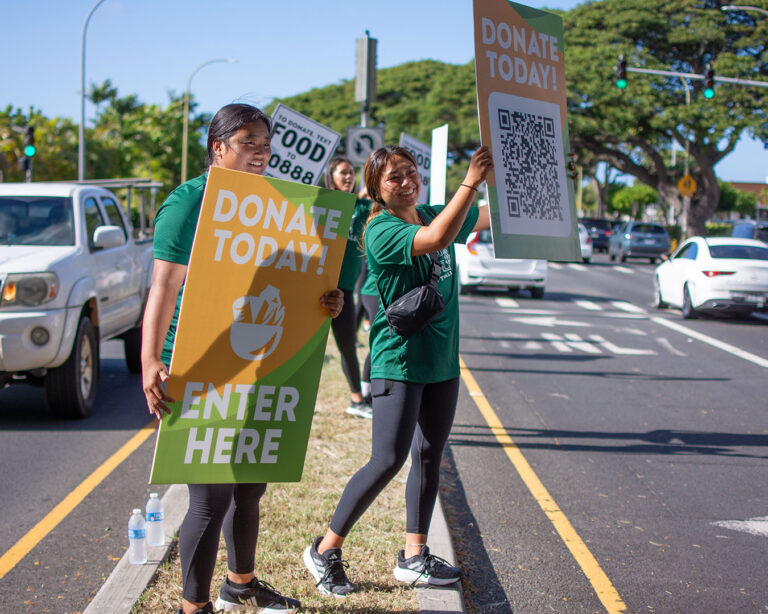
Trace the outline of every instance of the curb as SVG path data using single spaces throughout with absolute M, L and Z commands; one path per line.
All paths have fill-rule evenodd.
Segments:
M 173 537 L 177 532 L 185 516 L 188 505 L 188 495 L 185 485 L 175 484 L 170 486 L 162 498 L 164 514 L 164 531 L 166 535 L 166 545 L 147 548 L 148 561 L 142 565 L 129 564 L 127 550 L 110 575 L 82 614 L 129 614 L 154 577 L 158 569 L 169 557 Z M 430 587 L 417 589 L 421 614 L 447 614 L 464 613 L 461 582 L 447 587 Z M 431 551 L 455 566 L 456 560 L 455 553 L 440 499 L 438 495 L 428 536 Z

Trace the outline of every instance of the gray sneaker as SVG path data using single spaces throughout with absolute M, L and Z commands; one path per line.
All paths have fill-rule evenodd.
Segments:
M 450 584 L 460 580 L 462 573 L 460 569 L 449 564 L 446 560 L 431 554 L 427 546 L 423 546 L 418 555 L 405 559 L 403 550 L 398 551 L 397 564 L 393 572 L 395 577 L 398 581 L 413 585 L 419 584 L 444 585 Z
M 219 596 L 215 604 L 215 609 L 227 612 L 245 612 L 249 607 L 262 614 L 294 614 L 300 610 L 301 606 L 300 602 L 294 599 L 282 596 L 268 583 L 254 578 L 247 586 L 240 588 L 233 586 L 227 578 L 222 585 Z
M 372 408 L 369 404 L 364 401 L 362 402 L 350 401 L 349 407 L 345 410 L 348 414 L 367 419 L 372 419 Z
M 338 597 L 344 597 L 348 594 L 355 591 L 356 587 L 348 580 L 345 570 L 348 565 L 342 558 L 342 552 L 340 548 L 331 548 L 320 554 L 316 549 L 322 538 L 318 537 L 306 548 L 303 554 L 303 560 L 306 567 L 316 581 L 316 585 L 320 592 Z

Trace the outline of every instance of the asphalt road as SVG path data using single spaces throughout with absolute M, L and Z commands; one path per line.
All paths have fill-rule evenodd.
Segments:
M 150 420 L 144 405 L 139 376 L 130 374 L 124 366 L 121 342 L 102 343 L 102 370 L 96 406 L 90 418 L 76 421 L 53 420 L 47 413 L 43 390 L 25 385 L 0 390 L 0 489 L 3 499 L 0 521 L 0 557 L 26 535 L 74 489 Z M 166 487 L 149 487 L 147 483 L 154 445 L 154 437 L 150 437 L 123 462 L 50 532 L 43 531 L 44 538 L 0 580 L 0 612 L 57 613 L 82 612 L 127 548 L 127 524 L 132 507 L 144 508 L 150 490 L 163 494 Z
M 472 393 L 464 386 L 444 468 L 449 520 L 465 572 L 468 606 L 471 612 L 534 614 L 545 612 L 765 612 L 768 608 L 765 568 L 768 551 L 768 443 L 768 320 L 683 319 L 678 311 L 651 308 L 653 266 L 643 263 L 615 266 L 599 254 L 590 265 L 551 265 L 547 290 L 542 300 L 491 292 L 461 298 L 461 354 L 479 389 Z M 477 405 L 485 398 L 504 428 L 493 432 Z M 521 473 L 508 457 L 517 449 L 530 467 Z M 503 447 L 496 435 L 500 431 L 514 442 Z

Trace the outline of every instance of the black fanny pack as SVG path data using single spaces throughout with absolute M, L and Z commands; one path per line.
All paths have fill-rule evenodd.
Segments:
M 445 306 L 444 300 L 438 288 L 438 282 L 442 269 L 436 251 L 429 254 L 431 263 L 427 283 L 412 289 L 393 301 L 389 306 L 385 307 L 385 316 L 391 330 L 403 337 L 409 337 L 421 331 L 427 326 L 441 313 Z M 377 279 L 376 284 L 382 305 L 385 304 L 379 288 Z

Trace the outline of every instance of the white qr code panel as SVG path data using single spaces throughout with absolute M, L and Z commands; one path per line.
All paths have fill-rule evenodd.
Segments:
M 488 100 L 491 128 L 493 157 L 501 230 L 505 234 L 521 234 L 554 237 L 568 237 L 571 231 L 571 218 L 559 105 L 493 91 Z

